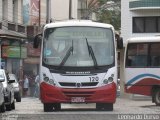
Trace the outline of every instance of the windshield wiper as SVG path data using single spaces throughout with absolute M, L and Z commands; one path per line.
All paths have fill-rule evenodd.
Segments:
M 62 60 L 62 62 L 60 63 L 58 68 L 60 69 L 66 62 L 71 54 L 71 51 L 73 55 L 73 39 L 72 41 L 72 45 L 68 50 L 66 54 Z
M 87 45 L 89 54 L 89 56 L 90 54 L 94 63 L 94 67 L 97 68 L 98 68 L 97 60 L 96 59 L 92 46 L 89 45 L 87 38 L 85 38 L 86 40 Z

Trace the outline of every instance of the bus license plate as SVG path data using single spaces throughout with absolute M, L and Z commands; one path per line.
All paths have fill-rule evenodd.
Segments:
M 72 97 L 71 100 L 71 102 L 76 103 L 81 103 L 85 102 L 85 97 Z

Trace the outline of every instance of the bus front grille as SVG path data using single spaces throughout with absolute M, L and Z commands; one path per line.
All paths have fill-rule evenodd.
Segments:
M 97 82 L 83 82 L 79 84 L 82 86 L 80 87 L 90 87 L 95 86 L 99 83 Z M 63 82 L 59 82 L 60 85 L 64 87 L 77 87 L 77 83 L 69 83 Z

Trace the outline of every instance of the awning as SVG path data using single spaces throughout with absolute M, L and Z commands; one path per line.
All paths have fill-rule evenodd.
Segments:
M 0 29 L 0 38 L 8 38 L 18 40 L 24 41 L 23 40 L 27 39 L 27 36 L 25 34 L 13 31 Z

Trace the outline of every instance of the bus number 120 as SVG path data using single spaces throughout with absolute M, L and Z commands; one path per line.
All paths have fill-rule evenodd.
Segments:
M 89 77 L 91 83 L 92 82 L 98 82 L 99 81 L 99 77 L 95 76 L 97 77 Z

